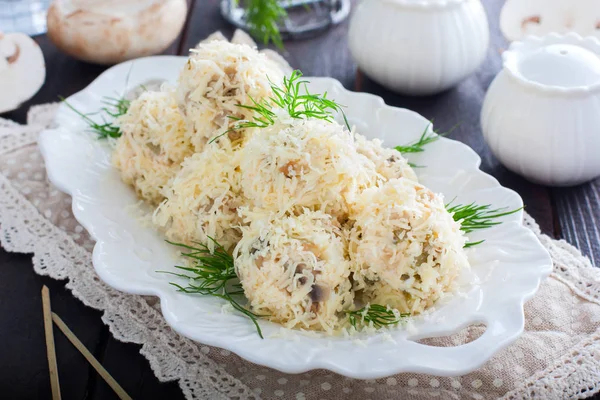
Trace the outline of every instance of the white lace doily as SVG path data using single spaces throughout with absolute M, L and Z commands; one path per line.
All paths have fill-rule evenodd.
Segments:
M 526 331 L 517 342 L 497 354 L 478 371 L 461 377 L 448 378 L 414 374 L 403 374 L 383 379 L 364 381 L 350 379 L 322 370 L 296 375 L 288 375 L 249 363 L 229 352 L 190 341 L 171 330 L 162 316 L 156 298 L 130 295 L 113 290 L 98 279 L 91 264 L 92 240 L 72 216 L 70 197 L 53 188 L 47 181 L 44 166 L 36 144 L 38 133 L 51 123 L 55 105 L 33 107 L 28 116 L 28 125 L 20 125 L 0 119 L 0 242 L 7 251 L 34 253 L 33 262 L 36 273 L 59 279 L 68 279 L 67 287 L 86 305 L 103 311 L 103 319 L 116 339 L 142 345 L 141 352 L 149 361 L 156 376 L 162 381 L 177 380 L 187 399 L 261 398 L 302 399 L 431 399 L 573 399 L 586 398 L 600 391 L 600 269 L 596 269 L 574 248 L 565 242 L 553 240 L 541 233 L 536 223 L 528 215 L 524 224 L 534 231 L 550 252 L 554 261 L 554 273 L 544 282 L 535 298 L 526 304 Z M 426 340 L 430 345 L 453 346 L 468 342 L 481 334 L 484 328 L 472 326 L 450 337 Z

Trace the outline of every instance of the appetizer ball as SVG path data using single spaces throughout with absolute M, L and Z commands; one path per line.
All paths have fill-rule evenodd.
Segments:
M 257 129 L 242 150 L 241 167 L 243 176 L 242 187 L 245 194 L 252 206 L 272 211 L 281 212 L 304 207 L 329 213 L 341 221 L 346 220 L 350 205 L 360 191 L 376 182 L 378 176 L 372 168 L 368 168 L 370 162 L 357 152 L 351 134 L 340 125 L 320 120 L 292 119 L 284 123 L 279 123 L 269 128 Z
M 382 141 L 378 139 L 368 140 L 363 136 L 359 134 L 355 134 L 355 140 L 358 152 L 366 157 L 374 163 L 377 172 L 386 180 L 403 177 L 417 182 L 417 176 L 407 161 L 399 152 L 394 149 L 382 147 Z
M 254 112 L 237 105 L 253 105 L 253 100 L 258 101 L 272 95 L 271 83 L 281 84 L 284 75 L 278 64 L 248 45 L 234 44 L 219 40 L 200 44 L 196 49 L 192 49 L 190 57 L 179 77 L 177 92 L 178 103 L 187 124 L 189 137 L 197 152 L 201 151 L 207 142 L 225 132 L 236 123 L 230 117 L 244 119 L 252 119 Z M 232 131 L 222 137 L 237 143 L 242 137 L 244 132 Z
M 428 308 L 446 292 L 450 290 L 453 282 L 461 270 L 470 267 L 464 249 L 466 240 L 460 229 L 460 224 L 454 221 L 452 215 L 446 211 L 442 197 L 432 192 L 423 186 L 405 178 L 391 180 L 379 187 L 367 189 L 361 195 L 359 212 L 354 216 L 355 222 L 349 237 L 349 253 L 354 273 L 355 290 L 362 290 L 362 302 L 390 306 L 404 313 L 418 314 Z
M 222 149 L 215 145 L 207 147 L 204 152 L 195 154 L 185 160 L 180 171 L 174 178 L 171 185 L 166 193 L 166 198 L 155 211 L 153 217 L 154 224 L 164 231 L 168 239 L 175 242 L 189 244 L 193 242 L 200 242 L 208 245 L 212 251 L 214 247 L 213 238 L 226 249 L 232 249 L 242 236 L 239 227 L 241 221 L 238 215 L 237 208 L 242 205 L 242 199 L 240 193 L 240 175 L 238 166 L 238 152 Z
M 170 180 L 178 171 L 181 163 L 185 158 L 193 153 L 193 148 L 185 138 L 185 124 L 177 106 L 173 92 L 165 91 L 157 92 L 143 92 L 138 99 L 132 101 L 126 114 L 119 119 L 118 123 L 122 133 L 121 137 L 116 141 L 116 147 L 113 156 L 113 164 L 119 169 L 123 181 L 133 186 L 139 197 L 156 205 L 164 199 L 163 190 L 167 187 Z
M 251 309 L 255 314 L 266 315 L 272 321 L 280 323 L 286 327 L 332 332 L 338 328 L 339 318 L 353 303 L 352 285 L 349 279 L 350 271 L 345 255 L 345 243 L 338 222 L 329 215 L 316 211 L 305 210 L 301 215 L 281 218 L 272 218 L 267 214 L 262 219 L 254 217 L 254 221 L 249 227 L 243 228 L 243 238 L 236 247 L 234 253 L 236 272 L 240 279 Z

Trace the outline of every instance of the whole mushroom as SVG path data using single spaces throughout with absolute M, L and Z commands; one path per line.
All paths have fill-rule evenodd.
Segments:
M 131 59 L 159 53 L 163 51 L 176 39 L 183 27 L 187 12 L 187 0 L 181 0 L 54 0 L 49 8 L 47 18 L 48 36 L 59 49 L 76 58 L 97 64 L 114 64 Z
M 46 74 L 44 58 L 41 50 L 35 41 L 28 36 L 20 33 L 15 33 L 3 35 L 0 31 L 0 113 L 11 111 L 19 107 L 21 103 L 25 102 L 35 95 L 44 83 Z

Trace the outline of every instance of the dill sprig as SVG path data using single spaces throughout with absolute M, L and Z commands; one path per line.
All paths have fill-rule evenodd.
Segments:
M 469 242 L 465 243 L 464 248 L 470 248 L 476 246 L 485 242 L 485 240 L 479 240 L 481 241 L 473 242 Z
M 245 19 L 251 34 L 256 38 L 262 41 L 265 45 L 272 42 L 281 49 L 284 47 L 279 27 L 279 23 L 285 19 L 288 15 L 280 0 L 236 0 L 237 3 L 241 2 L 245 9 Z
M 319 119 L 330 123 L 334 121 L 334 112 L 340 112 L 344 119 L 347 129 L 352 130 L 343 111 L 343 106 L 332 100 L 327 98 L 327 91 L 323 94 L 313 94 L 308 91 L 308 81 L 302 79 L 303 73 L 298 70 L 294 70 L 289 78 L 285 76 L 281 87 L 271 81 L 270 85 L 274 95 L 258 101 L 250 97 L 252 105 L 237 104 L 238 107 L 253 111 L 255 115 L 249 120 L 244 120 L 233 116 L 228 117 L 237 122 L 234 126 L 211 140 L 210 144 L 231 131 L 249 128 L 264 128 L 274 125 L 277 119 L 276 109 L 284 110 L 293 119 Z
M 523 209 L 522 207 L 510 211 L 506 211 L 506 208 L 492 209 L 490 205 L 478 205 L 474 202 L 467 205 L 453 205 L 450 202 L 446 207 L 449 213 L 453 213 L 454 220 L 461 223 L 461 230 L 466 233 L 470 233 L 476 230 L 486 229 L 500 224 L 503 222 L 496 220 L 502 217 L 513 214 Z
M 102 101 L 104 105 L 98 112 L 85 114 L 78 110 L 73 106 L 63 97 L 59 97 L 63 103 L 82 118 L 88 125 L 90 130 L 96 133 L 99 139 L 113 138 L 117 138 L 121 136 L 121 131 L 119 126 L 115 122 L 116 119 L 127 113 L 130 105 L 130 101 L 123 98 L 108 97 L 104 97 Z M 98 114 L 99 113 L 103 113 L 111 117 L 111 121 L 107 120 L 106 116 L 102 116 L 102 122 L 100 123 L 93 120 L 90 116 Z
M 342 112 L 342 106 L 333 100 L 327 98 L 327 91 L 322 95 L 309 93 L 307 85 L 309 82 L 301 79 L 303 75 L 301 71 L 295 69 L 289 77 L 284 77 L 283 82 L 283 88 L 271 83 L 271 87 L 275 96 L 270 97 L 271 102 L 280 108 L 285 109 L 292 118 L 298 119 L 307 118 L 320 119 L 332 123 L 334 119 L 333 112 Z
M 232 307 L 252 320 L 260 337 L 263 338 L 261 329 L 257 321 L 261 316 L 254 314 L 236 300 L 236 297 L 244 293 L 235 270 L 233 257 L 213 238 L 208 238 L 216 245 L 212 252 L 206 244 L 195 242 L 193 246 L 167 241 L 170 244 L 186 250 L 181 255 L 192 260 L 194 265 L 188 267 L 182 266 L 176 266 L 177 269 L 186 272 L 178 273 L 166 271 L 159 271 L 190 280 L 187 287 L 175 283 L 169 283 L 183 293 L 207 295 L 223 299 L 230 303 Z
M 361 309 L 353 311 L 346 311 L 347 316 L 348 314 L 350 324 L 356 329 L 359 324 L 364 325 L 369 325 L 371 324 L 378 329 L 385 326 L 397 325 L 402 319 L 412 316 L 408 313 L 400 313 L 400 314 L 391 308 L 375 304 L 365 306 Z
M 116 119 L 126 114 L 130 106 L 130 101 L 123 98 L 119 98 L 107 96 L 101 102 L 106 105 L 102 109 L 105 113 Z
M 491 204 L 482 205 L 478 205 L 474 202 L 467 205 L 452 205 L 454 200 L 446 204 L 446 208 L 449 213 L 453 214 L 453 219 L 461 224 L 461 230 L 467 234 L 477 230 L 486 229 L 499 225 L 503 222 L 497 219 L 516 213 L 524 208 L 522 207 L 512 210 L 507 210 L 506 206 L 505 208 L 492 209 Z M 465 245 L 465 248 L 473 247 L 484 242 L 484 240 L 476 242 L 470 242 Z
M 424 131 L 418 140 L 412 143 L 405 146 L 396 146 L 395 149 L 402 154 L 415 153 L 423 152 L 425 146 L 436 141 L 441 137 L 447 134 L 439 134 L 434 131 L 430 131 L 431 124 L 429 124 Z

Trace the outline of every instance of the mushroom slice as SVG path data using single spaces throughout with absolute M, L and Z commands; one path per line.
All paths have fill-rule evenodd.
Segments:
M 0 31 L 0 113 L 7 112 L 15 109 L 35 95 L 44 83 L 46 74 L 44 58 L 41 50 L 35 41 L 28 36 L 20 33 L 13 33 L 4 35 Z
M 538 24 L 538 26 L 541 22 L 541 16 L 531 16 L 524 19 L 523 20 L 521 24 L 523 30 L 525 30 L 529 24 Z

